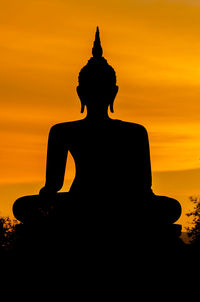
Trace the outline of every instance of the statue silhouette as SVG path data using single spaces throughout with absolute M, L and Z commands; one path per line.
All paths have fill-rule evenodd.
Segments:
M 102 49 L 99 36 L 98 26 L 92 52 L 93 56 L 81 70 L 79 76 L 79 83 L 77 91 L 81 104 L 81 113 L 87 108 L 87 117 L 81 120 L 57 124 L 52 127 L 49 134 L 47 157 L 46 180 L 45 186 L 41 189 L 39 195 L 35 195 L 22 197 L 15 201 L 13 208 L 14 216 L 23 223 L 35 221 L 46 215 L 56 215 L 70 221 L 82 221 L 82 225 L 87 222 L 92 229 L 94 223 L 102 225 L 110 221 L 110 225 L 123 225 L 128 223 L 128 228 L 132 228 L 133 224 L 138 226 L 144 223 L 149 226 L 156 224 L 161 228 L 167 225 L 171 225 L 181 216 L 181 206 L 177 200 L 163 196 L 156 196 L 151 190 L 152 182 L 148 135 L 146 129 L 141 125 L 110 118 L 108 114 L 108 107 L 113 113 L 113 104 L 118 91 L 115 72 L 102 55 Z M 76 168 L 76 176 L 68 193 L 58 193 L 63 185 L 67 155 L 68 151 L 73 155 Z

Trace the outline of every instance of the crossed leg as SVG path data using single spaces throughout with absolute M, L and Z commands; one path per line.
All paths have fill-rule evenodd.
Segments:
M 48 202 L 51 206 L 51 204 L 55 204 L 66 203 L 68 200 L 69 193 L 67 192 L 65 193 L 58 193 L 53 197 L 54 201 L 53 202 L 55 203 L 50 203 L 43 198 L 39 195 L 35 195 L 25 196 L 21 197 L 14 202 L 13 207 L 13 213 L 16 219 L 24 223 L 25 222 L 29 222 L 40 218 L 45 215 L 45 212 L 49 210 Z
M 120 212 L 120 208 L 126 216 L 125 209 L 126 207 L 127 214 L 130 218 L 135 216 L 134 213 L 138 214 L 137 211 L 139 211 L 139 219 L 142 219 L 142 213 L 146 218 L 159 223 L 167 224 L 171 224 L 178 220 L 181 215 L 181 206 L 179 202 L 175 199 L 164 196 L 158 196 L 153 194 L 142 198 L 140 197 L 129 204 L 127 204 L 122 200 L 116 203 L 109 205 L 109 197 L 106 202 L 104 202 L 105 207 L 102 206 L 98 208 L 103 212 L 109 211 L 109 213 L 116 212 L 115 204 Z M 69 213 L 72 209 L 81 212 L 80 207 L 83 211 L 85 208 L 92 213 L 92 209 L 95 209 L 94 203 L 97 202 L 97 204 L 103 204 L 94 200 L 88 205 L 86 201 L 83 197 L 79 196 L 73 197 L 69 192 L 64 192 L 62 193 L 57 193 L 53 198 L 53 203 L 49 202 L 49 200 L 45 200 L 39 195 L 35 195 L 25 196 L 18 199 L 14 202 L 13 207 L 13 213 L 16 219 L 22 222 L 28 222 L 33 221 L 40 218 L 45 215 L 45 211 L 49 209 L 52 203 L 60 214 L 66 213 L 67 215 L 71 215 Z M 122 210 L 123 206 L 125 208 Z M 136 207 L 134 206 L 136 203 Z

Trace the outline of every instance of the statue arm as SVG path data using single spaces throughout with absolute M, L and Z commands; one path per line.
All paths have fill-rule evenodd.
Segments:
M 63 185 L 65 171 L 67 156 L 67 148 L 65 148 L 65 144 L 64 144 L 62 135 L 56 125 L 51 128 L 49 135 L 48 142 L 47 156 L 46 173 L 46 180 L 45 187 L 41 190 L 43 190 L 43 192 L 55 193 L 61 189 Z
M 145 174 L 144 172 L 145 179 L 145 183 L 148 190 L 148 192 L 153 192 L 151 191 L 152 183 L 152 178 L 151 165 L 150 152 L 149 143 L 148 134 L 145 128 L 144 129 L 144 160 Z

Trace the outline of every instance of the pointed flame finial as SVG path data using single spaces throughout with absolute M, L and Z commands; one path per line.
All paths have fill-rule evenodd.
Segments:
M 97 27 L 95 37 L 94 46 L 93 44 L 92 53 L 94 58 L 98 58 L 102 57 L 103 51 L 101 45 L 99 31 L 98 25 Z

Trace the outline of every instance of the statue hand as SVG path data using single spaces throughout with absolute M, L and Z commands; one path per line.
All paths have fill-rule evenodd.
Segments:
M 39 196 L 43 197 L 44 195 L 44 197 L 47 196 L 52 197 L 50 196 L 55 196 L 57 192 L 49 189 L 47 189 L 44 185 L 43 189 L 42 187 L 39 193 Z
M 45 187 L 44 187 L 40 190 L 39 195 L 39 196 L 41 200 L 41 204 L 43 209 L 49 209 L 54 205 L 55 201 L 56 192 L 51 191 L 49 190 Z

